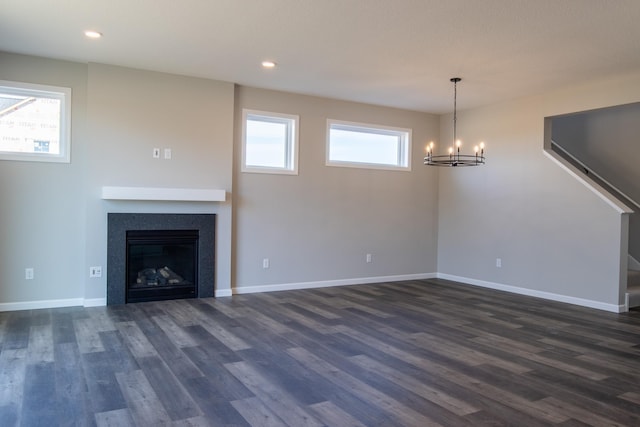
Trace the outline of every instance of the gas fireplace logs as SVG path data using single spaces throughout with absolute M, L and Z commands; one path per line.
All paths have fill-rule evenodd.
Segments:
M 138 272 L 136 283 L 137 286 L 156 286 L 177 285 L 184 284 L 185 280 L 179 275 L 173 272 L 169 267 L 165 266 L 157 269 L 155 268 L 146 268 Z

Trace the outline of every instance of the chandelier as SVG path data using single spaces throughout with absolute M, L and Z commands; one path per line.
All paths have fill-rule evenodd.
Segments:
M 460 154 L 461 141 L 456 138 L 457 106 L 457 84 L 462 79 L 458 77 L 454 77 L 449 80 L 454 83 L 454 102 L 453 125 L 453 145 L 448 150 L 448 154 L 444 155 L 433 155 L 434 142 L 430 142 L 426 149 L 426 155 L 424 159 L 424 164 L 431 166 L 476 166 L 485 163 L 484 150 L 484 141 L 474 147 L 475 154 Z

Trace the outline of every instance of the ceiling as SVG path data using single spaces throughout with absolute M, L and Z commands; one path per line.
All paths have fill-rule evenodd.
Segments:
M 94 62 L 214 79 L 252 86 L 436 113 L 450 112 L 453 108 L 453 88 L 449 77 L 463 77 L 458 87 L 458 109 L 463 109 L 499 102 L 605 76 L 640 70 L 640 0 L 232 0 L 2 0 L 0 8 L 0 51 L 27 54 L 87 63 Z M 82 33 L 89 28 L 104 33 L 100 40 L 88 40 Z M 278 63 L 276 69 L 263 70 L 259 63 L 267 58 Z

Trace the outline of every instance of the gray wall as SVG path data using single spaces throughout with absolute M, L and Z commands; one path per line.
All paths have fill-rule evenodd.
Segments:
M 640 158 L 640 146 L 638 140 L 640 133 L 640 104 L 635 103 L 553 118 L 552 133 L 554 141 L 637 203 L 640 204 L 640 168 L 637 163 Z M 629 252 L 635 259 L 640 260 L 640 213 L 634 213 L 630 218 Z
M 84 227 L 85 209 L 85 170 L 89 140 L 86 127 L 87 81 L 87 66 L 79 64 L 4 53 L 0 53 L 0 79 L 68 87 L 72 89 L 72 151 L 70 164 L 33 162 L 0 161 L 0 303 L 39 300 L 69 300 L 81 298 L 84 291 L 85 273 L 85 231 Z M 26 281 L 24 271 L 27 266 L 35 269 L 34 279 Z
M 467 281 L 503 287 L 538 296 L 550 296 L 575 302 L 601 302 L 603 308 L 614 309 L 624 302 L 624 272 L 626 265 L 626 248 L 627 218 L 608 203 L 543 154 L 545 117 L 632 102 L 640 99 L 640 75 L 635 75 L 631 81 L 614 77 L 587 85 L 571 87 L 555 92 L 458 113 L 458 134 L 467 141 L 484 140 L 487 144 L 487 164 L 483 167 L 464 170 L 443 170 L 440 177 L 438 256 L 438 271 Z M 450 117 L 443 117 L 441 123 L 442 139 L 450 139 Z M 502 268 L 496 268 L 496 258 L 502 258 Z
M 333 281 L 363 278 L 408 276 L 435 273 L 437 260 L 437 171 L 422 166 L 425 143 L 438 137 L 438 116 L 407 111 L 238 86 L 236 93 L 235 219 L 236 271 L 235 282 L 239 291 L 274 289 L 276 285 L 293 286 L 313 281 L 315 285 L 324 285 Z M 411 172 L 325 166 L 326 128 L 328 118 L 413 129 L 412 168 Z M 300 115 L 299 175 L 277 175 L 240 172 L 242 108 Z M 270 258 L 270 268 L 262 269 L 263 258 Z M 371 252 L 373 263 L 366 264 L 364 257 Z

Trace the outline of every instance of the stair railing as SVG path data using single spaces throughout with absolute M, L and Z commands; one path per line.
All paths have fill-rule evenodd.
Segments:
M 596 182 L 611 194 L 623 202 L 635 206 L 636 212 L 640 212 L 640 204 L 627 195 L 601 176 L 595 172 L 553 140 L 551 140 L 552 149 L 575 167 L 583 172 L 587 176 Z

